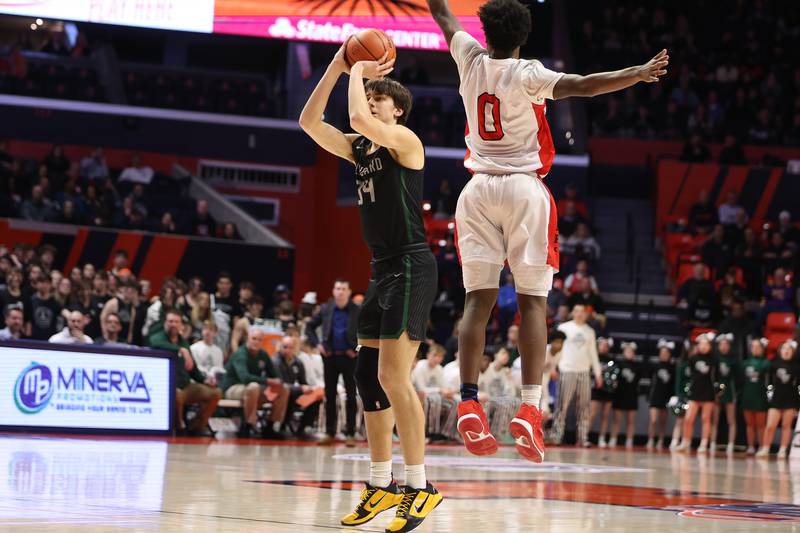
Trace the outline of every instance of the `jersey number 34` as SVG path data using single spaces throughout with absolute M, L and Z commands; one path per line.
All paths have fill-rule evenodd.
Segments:
M 375 202 L 375 192 L 373 180 L 371 177 L 370 179 L 362 181 L 357 181 L 358 205 L 363 205 L 365 195 L 371 204 Z

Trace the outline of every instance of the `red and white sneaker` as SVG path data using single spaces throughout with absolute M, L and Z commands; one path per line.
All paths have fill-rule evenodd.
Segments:
M 470 453 L 480 456 L 491 455 L 497 452 L 498 446 L 496 439 L 490 432 L 487 418 L 482 406 L 478 401 L 472 400 L 465 400 L 458 403 L 458 417 L 457 428 L 464 441 L 465 446 Z
M 542 415 L 539 409 L 532 405 L 523 403 L 515 416 L 512 420 L 509 427 L 509 431 L 516 441 L 516 449 L 523 457 L 536 463 L 540 463 L 543 461 L 545 448 L 542 427 Z

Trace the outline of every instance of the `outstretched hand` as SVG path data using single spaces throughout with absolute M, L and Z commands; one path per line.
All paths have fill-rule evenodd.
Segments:
M 638 72 L 639 80 L 649 83 L 658 82 L 660 77 L 667 73 L 666 67 L 667 67 L 669 58 L 667 50 L 665 48 L 645 64 L 640 66 Z
M 393 71 L 393 67 L 395 62 L 394 58 L 388 61 L 387 62 L 388 53 L 385 53 L 378 61 L 359 61 L 353 66 L 359 66 L 362 76 L 367 79 L 381 79 Z

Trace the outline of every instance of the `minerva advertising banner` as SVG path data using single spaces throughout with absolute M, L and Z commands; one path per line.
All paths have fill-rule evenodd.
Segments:
M 341 43 L 351 34 L 363 28 L 381 28 L 394 40 L 397 47 L 433 50 L 448 50 L 442 33 L 431 16 L 425 0 L 217 0 L 215 4 L 214 32 L 299 40 Z M 449 5 L 466 30 L 482 42 L 484 41 L 477 10 L 484 0 L 450 0 Z
M 90 353 L 83 351 L 74 351 L 68 346 L 45 345 L 41 348 L 31 345 L 0 346 L 0 426 L 19 428 L 61 428 L 73 430 L 99 430 L 165 432 L 170 431 L 171 395 L 171 360 L 167 357 L 155 356 L 146 351 L 139 355 L 118 355 L 111 350 L 107 353 Z

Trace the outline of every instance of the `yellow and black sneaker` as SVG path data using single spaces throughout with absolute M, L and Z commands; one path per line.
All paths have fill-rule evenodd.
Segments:
M 415 489 L 408 486 L 403 487 L 403 497 L 398 506 L 395 517 L 390 523 L 386 529 L 386 533 L 401 533 L 413 530 L 420 525 L 430 512 L 438 506 L 443 499 L 442 495 L 428 482 L 425 489 Z
M 389 486 L 385 488 L 375 487 L 365 482 L 366 487 L 362 490 L 359 503 L 353 512 L 342 518 L 341 524 L 345 526 L 354 526 L 361 525 L 373 519 L 380 513 L 400 504 L 405 496 L 393 479 Z

